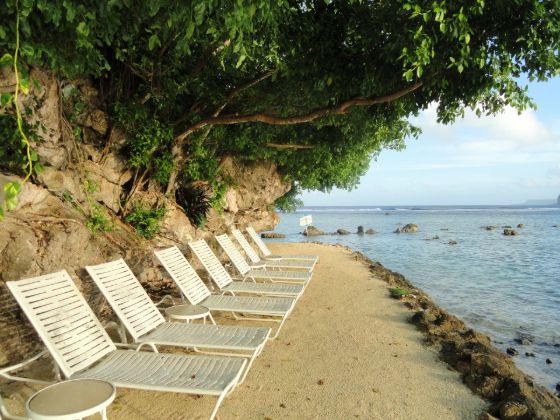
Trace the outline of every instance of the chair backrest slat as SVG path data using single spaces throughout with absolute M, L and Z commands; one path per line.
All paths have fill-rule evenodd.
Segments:
M 114 261 L 94 266 L 86 266 L 87 271 L 107 300 L 115 313 L 129 332 L 135 341 L 166 321 L 123 259 L 119 259 Z
M 229 274 L 204 240 L 203 239 L 193 242 L 189 242 L 189 246 L 207 271 L 212 279 L 220 289 L 228 286 L 233 280 Z
M 240 230 L 236 229 L 232 229 L 232 232 L 237 241 L 246 254 L 253 263 L 260 263 L 261 261 L 259 256 L 252 247 L 247 240 Z
M 272 254 L 264 242 L 257 233 L 252 226 L 248 226 L 246 230 L 247 232 L 265 257 L 270 255 Z
M 247 262 L 243 256 L 235 246 L 227 234 L 214 236 L 217 241 L 225 252 L 234 265 L 237 270 L 243 275 L 247 274 L 251 269 Z
M 208 297 L 211 293 L 193 268 L 182 253 L 175 245 L 171 247 L 163 250 L 154 251 L 157 257 L 179 288 L 181 292 L 190 303 L 196 305 L 200 303 Z
M 116 348 L 89 306 L 66 271 L 58 272 L 23 280 L 6 282 L 7 286 L 43 341 L 66 378 L 98 361 Z

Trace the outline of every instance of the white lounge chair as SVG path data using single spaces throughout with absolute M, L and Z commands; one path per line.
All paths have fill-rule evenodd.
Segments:
M 257 246 L 263 255 L 265 259 L 276 260 L 311 260 L 317 262 L 318 260 L 318 256 L 310 255 L 274 255 L 268 248 L 264 242 L 257 233 L 252 226 L 247 227 L 247 232 L 251 238 Z
M 210 261 L 205 258 L 203 264 L 209 273 L 211 278 L 223 294 L 230 294 L 234 296 L 237 294 L 244 294 L 264 296 L 270 296 L 299 298 L 305 289 L 302 284 L 267 284 L 251 282 L 244 282 L 234 281 L 218 260 Z M 172 266 L 174 262 L 184 260 L 189 264 L 185 257 L 176 246 L 174 250 L 166 253 L 161 251 L 155 251 L 158 258 L 166 268 Z
M 248 361 L 241 358 L 198 355 L 194 356 L 167 354 L 126 350 L 118 350 L 107 334 L 66 271 L 61 271 L 25 280 L 6 282 L 7 286 L 34 327 L 58 366 L 66 378 L 85 378 L 105 380 L 119 387 L 157 391 L 185 393 L 199 395 L 209 395 L 219 397 L 209 419 L 214 418 L 223 399 L 236 386 Z
M 272 282 L 295 283 L 305 286 L 312 279 L 312 273 L 305 271 L 273 271 L 252 269 L 227 235 L 223 234 L 215 237 L 217 241 L 242 277 L 243 280 L 249 279 L 255 281 L 258 279 L 264 279 Z M 223 278 L 231 278 L 206 243 L 202 240 L 195 243 L 197 250 L 190 246 L 213 278 L 218 277 L 217 283 Z M 216 273 L 212 274 L 211 270 Z M 220 273 L 221 270 L 225 274 Z
M 238 384 L 243 382 L 254 360 L 261 352 L 271 332 L 271 328 L 216 325 L 189 324 L 166 321 L 123 259 L 115 261 L 94 266 L 86 266 L 86 270 L 106 298 L 121 322 L 137 345 L 164 346 L 174 346 L 192 348 L 196 351 L 200 349 L 225 350 L 231 352 L 226 354 L 206 351 L 202 353 L 246 357 L 248 361 L 243 375 Z M 123 331 L 122 336 L 126 344 L 126 336 Z M 233 351 L 241 353 L 230 353 Z
M 296 300 L 292 298 L 280 297 L 227 296 L 223 295 L 213 295 L 181 252 L 176 246 L 167 249 L 155 251 L 157 257 L 177 285 L 183 297 L 190 303 L 194 305 L 203 305 L 211 311 L 231 312 L 235 319 L 257 321 L 273 321 L 280 323 L 275 334 L 269 339 L 276 339 L 285 321 L 293 309 Z M 251 317 L 241 314 L 247 314 L 259 317 Z M 235 294 L 231 290 L 229 293 Z
M 313 259 L 293 260 L 284 259 L 276 260 L 264 260 L 259 257 L 240 230 L 236 229 L 232 229 L 232 233 L 242 249 L 255 267 L 262 265 L 266 268 L 276 269 L 305 269 L 309 271 L 312 271 L 317 261 Z

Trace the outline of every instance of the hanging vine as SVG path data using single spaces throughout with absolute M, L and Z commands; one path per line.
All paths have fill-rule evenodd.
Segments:
M 12 58 L 14 74 L 15 74 L 15 89 L 13 96 L 9 94 L 2 98 L 2 106 L 7 106 L 13 103 L 16 115 L 17 128 L 20 135 L 22 144 L 25 148 L 27 161 L 24 166 L 26 174 L 21 184 L 16 181 L 6 183 L 3 188 L 4 196 L 4 201 L 0 207 L 0 221 L 4 219 L 4 209 L 10 211 L 16 209 L 18 202 L 18 195 L 22 189 L 22 185 L 28 181 L 33 172 L 33 163 L 31 146 L 28 138 L 23 129 L 23 120 L 21 114 L 20 106 L 18 101 L 20 88 L 23 94 L 29 94 L 29 87 L 27 79 L 20 80 L 18 65 L 18 58 L 20 43 L 19 26 L 20 20 L 18 0 L 15 3 L 16 11 L 16 40 L 14 54 Z M 5 54 L 0 61 L 4 62 L 10 58 L 10 54 Z

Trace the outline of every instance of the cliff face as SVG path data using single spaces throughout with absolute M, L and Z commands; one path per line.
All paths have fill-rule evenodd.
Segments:
M 148 290 L 157 295 L 166 291 L 172 286 L 155 265 L 152 256 L 153 247 L 177 244 L 185 252 L 188 238 L 210 237 L 215 233 L 221 233 L 236 225 L 243 227 L 251 223 L 257 230 L 272 229 L 279 221 L 273 207 L 274 201 L 289 190 L 290 184 L 283 181 L 273 163 L 244 164 L 226 156 L 221 163 L 223 173 L 232 179 L 231 185 L 226 192 L 222 211 L 210 210 L 204 230 L 193 226 L 181 208 L 156 189 L 149 186 L 134 197 L 148 204 L 165 204 L 166 210 L 159 234 L 151 241 L 142 239 L 117 216 L 133 175 L 122 155 L 126 139 L 123 133 L 111 127 L 108 116 L 100 106 L 96 89 L 84 82 L 62 83 L 42 72 L 33 69 L 31 76 L 39 82 L 31 88 L 30 95 L 22 98 L 22 104 L 32 111 L 28 121 L 43 126 L 33 146 L 44 169 L 33 182 L 25 183 L 16 210 L 8 213 L 0 225 L 0 366 L 21 361 L 39 348 L 40 343 L 5 286 L 5 282 L 66 269 L 79 286 L 89 303 L 99 316 L 106 318 L 110 311 L 85 274 L 84 266 L 123 257 Z M 86 106 L 83 111 L 72 116 L 73 128 L 68 121 L 69 116 L 64 104 L 69 101 L 70 93 L 77 90 Z M 92 232 L 89 217 L 93 208 L 105 215 L 112 227 L 107 231 Z M 5 73 L 0 78 L 0 90 L 10 88 L 11 76 Z M 17 178 L 7 174 L 0 174 L 0 186 Z

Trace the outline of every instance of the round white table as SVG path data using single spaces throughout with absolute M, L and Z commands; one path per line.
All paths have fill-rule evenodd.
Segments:
M 182 304 L 180 305 L 176 305 L 165 309 L 165 313 L 167 317 L 171 320 L 180 320 L 189 323 L 194 320 L 198 319 L 202 319 L 205 324 L 207 317 L 214 324 L 216 324 L 211 314 L 209 309 L 203 306 L 199 305 Z
M 100 413 L 103 420 L 107 420 L 106 409 L 113 401 L 116 395 L 116 390 L 114 385 L 105 381 L 93 379 L 75 379 L 56 383 L 45 388 L 37 392 L 26 401 L 26 413 L 29 418 L 33 420 L 74 420 Z

